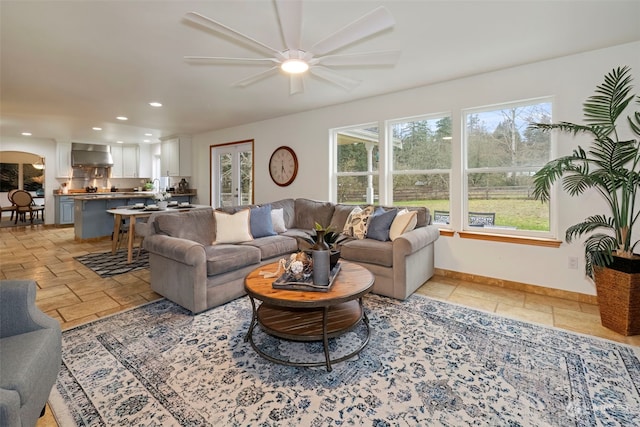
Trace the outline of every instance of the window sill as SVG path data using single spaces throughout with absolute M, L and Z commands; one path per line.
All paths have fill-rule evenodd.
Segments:
M 462 238 L 491 241 L 507 243 L 511 243 L 538 246 L 557 248 L 562 244 L 562 241 L 553 239 L 539 238 L 524 236 L 517 236 L 498 234 L 483 233 L 464 231 L 458 231 L 458 235 Z

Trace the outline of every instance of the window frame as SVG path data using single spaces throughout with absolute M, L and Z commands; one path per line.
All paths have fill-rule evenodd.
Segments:
M 468 234 L 488 234 L 540 239 L 557 239 L 557 193 L 553 187 L 549 203 L 549 231 L 515 229 L 495 227 L 484 228 L 474 227 L 469 224 L 469 174 L 519 172 L 534 173 L 543 166 L 516 166 L 486 167 L 472 168 L 468 167 L 468 139 L 469 135 L 467 123 L 467 119 L 470 115 L 481 113 L 546 103 L 550 104 L 550 118 L 552 122 L 555 105 L 553 96 L 538 97 L 463 109 L 460 116 L 460 123 L 462 135 L 460 146 L 462 153 L 461 173 L 462 205 L 461 233 Z M 548 155 L 545 163 L 551 159 L 555 154 L 557 144 L 554 133 L 549 133 L 550 143 Z
M 372 204 L 381 204 L 385 203 L 383 185 L 386 168 L 386 161 L 384 151 L 385 141 L 381 138 L 379 122 L 372 121 L 356 125 L 353 125 L 330 129 L 330 141 L 332 165 L 331 166 L 332 175 L 331 180 L 330 199 L 334 202 L 338 202 L 338 181 L 340 177 L 367 177 L 372 176 L 372 180 L 377 181 L 378 187 L 378 194 L 373 194 Z M 378 165 L 378 169 L 370 171 L 338 171 L 338 135 L 350 130 L 370 128 L 375 126 L 378 130 L 378 139 L 377 144 L 379 156 Z
M 447 169 L 405 169 L 399 170 L 395 168 L 393 136 L 393 127 L 397 124 L 411 122 L 437 120 L 449 117 L 452 127 L 449 141 L 453 145 L 453 124 L 454 116 L 451 111 L 444 111 L 442 112 L 422 114 L 413 116 L 390 119 L 384 122 L 385 136 L 384 144 L 385 150 L 388 154 L 388 164 L 383 173 L 387 174 L 387 182 L 388 194 L 387 201 L 389 205 L 394 205 L 394 189 L 393 184 L 395 176 L 406 175 L 448 175 L 449 188 L 448 189 L 448 198 L 449 210 L 451 210 L 452 194 L 451 188 L 454 164 L 453 153 L 453 146 L 451 146 L 451 152 L 450 167 Z M 451 229 L 453 225 L 449 224 L 437 224 L 440 228 Z

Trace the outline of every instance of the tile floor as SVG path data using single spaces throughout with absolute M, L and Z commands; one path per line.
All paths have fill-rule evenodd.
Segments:
M 51 316 L 59 320 L 64 330 L 83 323 L 155 300 L 161 297 L 150 289 L 148 269 L 103 279 L 72 258 L 83 254 L 108 251 L 111 247 L 111 241 L 75 242 L 73 228 L 58 228 L 40 225 L 0 229 L 0 279 L 35 279 L 38 285 L 36 301 L 38 307 Z M 640 345 L 640 336 L 626 337 L 617 334 L 601 326 L 597 306 L 568 300 L 458 280 L 436 275 L 417 291 L 431 297 L 513 318 L 608 339 L 636 346 Z M 58 426 L 48 409 L 47 415 L 39 420 L 37 427 Z

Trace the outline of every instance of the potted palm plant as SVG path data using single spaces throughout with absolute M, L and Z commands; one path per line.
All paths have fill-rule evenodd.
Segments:
M 609 208 L 608 213 L 594 214 L 567 229 L 564 237 L 568 243 L 584 235 L 586 273 L 595 280 L 603 326 L 625 335 L 640 335 L 640 256 L 634 254 L 633 228 L 640 215 L 640 202 L 636 197 L 640 187 L 640 142 L 637 138 L 627 139 L 626 134 L 640 136 L 640 111 L 636 110 L 630 115 L 625 115 L 626 110 L 640 104 L 640 97 L 632 93 L 631 69 L 627 67 L 617 67 L 607 74 L 603 83 L 597 86 L 595 93 L 583 103 L 584 124 L 562 122 L 551 124 L 535 123 L 530 126 L 534 129 L 545 131 L 557 130 L 575 135 L 584 134 L 591 138 L 590 146 L 586 150 L 579 146 L 570 155 L 551 160 L 534 175 L 534 198 L 544 201 L 549 201 L 552 184 L 561 179 L 564 190 L 574 197 L 594 189 L 603 197 Z

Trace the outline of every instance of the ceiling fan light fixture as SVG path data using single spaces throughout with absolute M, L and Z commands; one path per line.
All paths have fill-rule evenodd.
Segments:
M 309 64 L 305 61 L 300 59 L 288 59 L 281 64 L 281 69 L 286 72 L 290 74 L 298 74 L 306 72 L 309 68 Z

